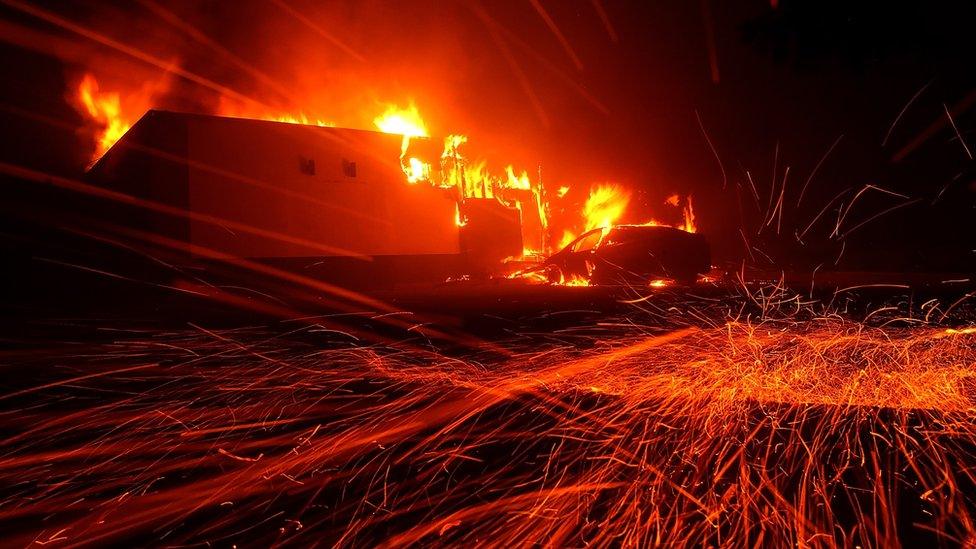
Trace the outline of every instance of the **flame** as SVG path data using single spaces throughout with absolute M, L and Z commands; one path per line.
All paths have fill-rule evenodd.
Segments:
M 630 192 L 616 184 L 607 183 L 594 186 L 591 191 L 581 213 L 583 230 L 579 232 L 565 230 L 560 241 L 559 248 L 565 247 L 581 234 L 587 231 L 597 228 L 606 228 L 618 223 L 626 210 L 630 199 Z M 646 226 L 661 226 L 677 228 L 693 234 L 697 230 L 691 195 L 685 198 L 685 206 L 682 211 L 683 220 L 680 224 L 672 225 L 652 218 L 637 225 Z M 668 197 L 665 201 L 665 205 L 676 206 L 680 204 L 680 195 L 675 194 Z
M 335 127 L 336 123 L 321 117 L 313 117 L 304 111 L 292 112 L 285 112 L 261 108 L 256 104 L 244 106 L 221 95 L 216 113 L 220 116 L 272 121 L 284 123 L 319 126 L 324 127 Z
M 300 111 L 297 115 L 289 115 L 285 114 L 273 115 L 261 118 L 279 122 L 306 125 L 313 125 L 323 127 L 335 127 L 335 123 L 319 119 L 311 119 Z
M 113 92 L 101 92 L 97 81 L 93 75 L 86 73 L 81 82 L 78 92 L 78 98 L 92 120 L 99 124 L 101 128 L 96 135 L 96 152 L 93 160 L 97 160 L 131 127 L 131 123 L 121 118 L 121 103 L 120 94 Z
M 532 186 L 526 171 L 522 171 L 519 177 L 515 175 L 512 164 L 506 167 L 507 181 L 507 188 L 529 190 L 533 187 Z
M 601 184 L 592 188 L 583 209 L 585 224 L 584 232 L 592 229 L 609 227 L 617 222 L 625 211 L 630 199 L 630 193 L 619 185 L 613 184 Z
M 517 171 L 513 164 L 508 164 L 502 172 L 492 172 L 487 160 L 470 161 L 461 151 L 461 146 L 468 142 L 468 136 L 451 133 L 444 141 L 439 173 L 433 171 L 428 159 L 408 153 L 411 138 L 429 137 L 429 130 L 416 105 L 411 102 L 404 108 L 392 103 L 385 105 L 381 115 L 363 117 L 381 132 L 402 135 L 400 162 L 407 184 L 425 183 L 442 188 L 457 188 L 459 202 L 469 199 L 496 199 L 512 207 L 526 208 L 526 195 L 514 191 L 530 191 L 529 200 L 534 200 L 543 234 L 550 234 L 549 205 L 546 193 L 540 182 L 533 181 L 526 170 Z M 89 74 L 82 81 L 77 94 L 79 109 L 99 125 L 96 159 L 129 129 L 131 122 L 124 114 L 127 102 L 137 103 L 139 116 L 152 105 L 147 101 L 151 93 L 134 94 L 135 101 L 118 93 L 101 91 L 95 78 Z M 564 231 L 559 247 L 565 246 L 583 232 L 597 228 L 606 228 L 620 222 L 630 202 L 631 192 L 618 184 L 604 183 L 592 187 L 580 214 L 581 220 L 575 227 Z M 305 111 L 285 112 L 262 109 L 258 103 L 244 107 L 221 96 L 217 111 L 222 116 L 250 118 L 305 125 L 330 126 L 336 125 L 324 117 L 308 115 Z M 683 223 L 674 226 L 690 232 L 696 231 L 695 218 L 690 195 L 683 210 Z M 527 246 L 522 257 L 552 251 L 544 236 L 540 245 Z M 677 207 L 682 199 L 677 193 L 665 199 L 665 204 Z M 556 187 L 556 196 L 563 199 L 570 190 L 568 184 Z M 466 223 L 458 209 L 456 220 L 460 227 Z M 666 225 L 651 218 L 645 225 Z M 540 251 L 532 247 L 546 248 Z
M 689 195 L 686 200 L 686 205 L 683 211 L 684 224 L 678 228 L 691 233 L 695 233 L 697 229 L 691 195 Z
M 408 137 L 425 137 L 429 135 L 426 125 L 421 117 L 415 104 L 410 103 L 407 108 L 401 109 L 395 105 L 388 105 L 384 113 L 373 120 L 374 125 L 381 131 L 385 133 L 399 134 Z
M 573 275 L 569 278 L 565 279 L 560 282 L 560 285 L 567 286 L 589 286 L 590 284 L 589 279 L 580 275 Z
M 91 159 L 92 165 L 126 133 L 135 121 L 153 106 L 153 98 L 169 86 L 167 76 L 155 81 L 148 81 L 139 89 L 124 95 L 115 91 L 107 91 L 102 88 L 94 75 L 87 72 L 81 80 L 72 98 L 71 104 L 94 125 L 95 143 L 96 148 Z
M 430 175 L 430 165 L 414 157 L 410 157 L 405 167 L 405 171 L 407 176 L 407 181 L 412 184 L 421 181 L 428 180 Z

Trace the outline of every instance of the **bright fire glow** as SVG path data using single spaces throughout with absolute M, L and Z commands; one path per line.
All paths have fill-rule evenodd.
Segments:
M 373 121 L 374 125 L 381 131 L 385 133 L 390 133 L 403 135 L 409 137 L 428 136 L 428 131 L 426 125 L 420 115 L 416 106 L 411 102 L 407 108 L 402 109 L 395 105 L 388 105 L 383 114 L 377 117 Z
M 588 278 L 578 275 L 572 275 L 570 278 L 562 280 L 560 284 L 564 286 L 589 286 L 590 282 Z
M 92 120 L 101 126 L 96 135 L 96 150 L 94 159 L 101 157 L 131 126 L 130 122 L 121 117 L 121 99 L 118 93 L 100 91 L 98 83 L 94 76 L 86 73 L 81 82 L 78 92 L 78 99 L 81 103 Z
M 141 87 L 119 92 L 106 90 L 104 85 L 92 73 L 87 73 L 82 78 L 77 87 L 70 92 L 69 99 L 72 106 L 86 119 L 86 123 L 95 136 L 95 148 L 90 164 L 94 163 L 126 133 L 133 123 L 148 110 L 154 107 L 155 99 L 169 87 L 168 72 L 159 78 L 145 80 Z
M 585 227 L 584 232 L 592 229 L 609 227 L 617 222 L 622 216 L 630 200 L 630 192 L 618 185 L 612 184 L 602 184 L 593 188 L 584 206 L 583 213 L 585 221 Z
M 683 211 L 684 224 L 680 227 L 681 229 L 694 234 L 697 230 L 695 222 L 695 218 L 692 201 L 692 197 L 689 195 L 686 201 L 686 205 Z
M 430 172 L 430 168 L 429 164 L 422 162 L 419 158 L 412 157 L 408 159 L 407 179 L 409 183 L 415 183 L 429 179 Z
M 522 171 L 519 177 L 515 175 L 512 165 L 508 165 L 506 169 L 508 188 L 517 189 L 530 190 L 532 186 L 526 171 Z
M 583 224 L 583 231 L 577 234 L 571 231 L 565 231 L 560 242 L 560 248 L 564 247 L 574 240 L 578 235 L 593 229 L 609 227 L 617 223 L 624 213 L 630 200 L 630 193 L 621 186 L 610 183 L 593 186 L 582 210 Z

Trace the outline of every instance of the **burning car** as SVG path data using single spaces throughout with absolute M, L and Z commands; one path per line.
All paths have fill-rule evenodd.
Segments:
M 571 284 L 585 283 L 592 285 L 643 284 L 656 279 L 671 279 L 681 282 L 691 282 L 711 269 L 709 245 L 702 235 L 666 226 L 650 225 L 617 225 L 590 230 L 583 233 L 558 252 L 549 257 L 538 266 L 525 270 L 520 274 L 540 276 L 552 283 Z

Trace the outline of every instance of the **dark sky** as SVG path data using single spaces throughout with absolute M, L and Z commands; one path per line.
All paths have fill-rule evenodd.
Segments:
M 150 97 L 151 107 L 214 113 L 229 104 L 305 113 L 349 126 L 366 127 L 384 103 L 415 102 L 434 134 L 467 133 L 478 153 L 503 166 L 509 162 L 533 172 L 540 163 L 547 186 L 570 185 L 569 201 L 583 201 L 591 184 L 611 180 L 635 189 L 634 222 L 663 210 L 662 200 L 671 193 L 693 194 L 701 230 L 708 235 L 720 260 L 748 259 L 784 267 L 949 270 L 972 270 L 976 241 L 974 168 L 969 155 L 976 147 L 976 47 L 969 28 L 976 14 L 966 3 L 806 1 L 693 1 L 629 2 L 577 0 L 340 2 L 187 0 L 170 2 L 0 2 L 2 161 L 77 176 L 93 148 L 84 120 L 65 98 L 87 71 L 108 89 Z M 837 142 L 812 178 L 810 172 Z

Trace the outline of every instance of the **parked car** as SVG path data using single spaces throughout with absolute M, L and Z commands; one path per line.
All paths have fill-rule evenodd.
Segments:
M 702 235 L 664 226 L 630 225 L 618 225 L 607 228 L 599 228 L 584 233 L 531 271 L 544 274 L 550 282 L 557 283 L 570 281 L 585 280 L 591 285 L 643 284 L 656 279 L 670 279 L 685 283 L 695 281 L 699 275 L 708 273 L 711 268 L 710 247 Z

